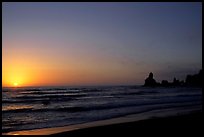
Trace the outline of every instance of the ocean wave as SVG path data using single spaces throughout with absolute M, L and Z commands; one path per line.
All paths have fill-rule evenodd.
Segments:
M 6 110 L 2 110 L 2 113 L 13 113 L 26 112 L 30 112 L 34 109 L 30 108 L 24 108 L 20 109 L 14 109 Z
M 114 109 L 118 108 L 131 107 L 138 107 L 136 106 L 143 107 L 157 105 L 166 105 L 171 106 L 176 104 L 180 104 L 180 105 L 185 103 L 186 104 L 191 104 L 189 105 L 196 104 L 200 104 L 202 103 L 201 99 L 199 102 L 197 99 L 192 99 L 191 101 L 187 100 L 180 101 L 176 101 L 172 102 L 173 101 L 154 102 L 138 103 L 133 103 L 119 104 L 109 104 L 99 105 L 81 106 L 66 107 L 50 108 L 42 108 L 38 109 L 34 108 L 28 108 L 16 109 L 6 110 L 2 110 L 2 113 L 11 113 L 26 112 L 30 112 L 28 113 L 35 112 L 48 112 L 50 111 L 67 112 L 71 113 L 76 112 L 88 111 L 103 110 Z
M 54 98 L 64 98 L 69 97 L 70 98 L 79 97 L 86 96 L 86 94 L 73 94 L 68 93 L 64 94 L 56 94 L 58 95 L 54 94 L 50 94 L 36 95 L 24 95 L 18 96 L 15 98 L 20 99 L 27 99 L 42 98 L 51 98 L 49 99 Z
M 21 91 L 19 92 L 24 91 L 29 91 L 27 92 L 32 91 L 53 91 L 54 89 L 54 91 L 69 90 L 70 89 L 71 91 L 72 88 L 45 88 L 41 87 L 37 88 L 28 88 L 22 87 L 14 88 L 16 87 L 12 87 L 10 88 L 3 88 L 3 92 L 7 92 L 11 91 L 9 92 L 16 91 Z
M 49 126 L 53 123 L 52 127 L 57 125 L 56 123 L 62 124 L 63 123 L 67 124 L 73 123 L 74 125 L 78 119 L 78 122 L 82 122 L 82 120 L 96 120 L 105 118 L 130 114 L 141 113 L 154 110 L 166 109 L 171 108 L 177 113 L 177 110 L 182 109 L 182 107 L 186 107 L 186 109 L 194 108 L 198 108 L 202 110 L 202 89 L 169 88 L 158 88 L 124 87 L 84 87 L 72 88 L 68 87 L 64 88 L 53 88 L 29 88 L 25 89 L 19 88 L 17 92 L 10 92 L 10 89 L 4 89 L 2 96 L 2 100 L 4 111 L 2 108 L 2 126 L 3 132 L 24 129 L 28 128 L 31 129 L 38 127 L 41 127 L 43 122 L 45 126 Z M 13 109 L 5 108 L 8 106 L 30 106 L 30 108 L 23 108 Z M 68 120 L 59 121 L 63 119 L 67 119 Z M 29 122 L 33 122 L 33 124 L 29 124 Z

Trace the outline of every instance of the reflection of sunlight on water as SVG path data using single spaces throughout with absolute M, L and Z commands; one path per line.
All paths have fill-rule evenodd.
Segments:
M 2 95 L 3 99 L 10 99 L 8 100 L 12 99 L 11 100 L 19 97 L 22 96 L 22 93 L 24 89 L 19 87 L 15 87 L 6 89 L 4 88 L 2 93 L 3 97 Z
M 25 109 L 30 109 L 34 107 L 27 105 L 10 105 L 8 106 L 2 106 L 2 111 L 11 110 Z

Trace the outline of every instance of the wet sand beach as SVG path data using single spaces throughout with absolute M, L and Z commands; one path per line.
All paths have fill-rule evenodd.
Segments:
M 198 112 L 200 113 L 194 113 L 186 115 L 177 116 L 173 116 L 164 118 L 155 118 L 147 120 L 143 120 L 134 122 L 129 122 L 125 123 L 115 124 L 104 126 L 100 126 L 71 131 L 69 132 L 64 132 L 53 135 L 60 135 L 72 137 L 77 136 L 85 136 L 89 137 L 102 136 L 125 136 L 123 137 L 129 136 L 127 137 L 134 136 L 150 136 L 148 135 L 155 136 L 194 136 L 199 137 L 197 136 L 202 136 L 202 112 Z
M 5 133 L 5 135 L 55 135 L 59 136 L 60 135 L 72 137 L 77 136 L 104 136 L 117 135 L 122 136 L 151 135 L 163 135 L 163 133 L 165 133 L 169 135 L 176 135 L 180 134 L 183 135 L 187 135 L 191 134 L 195 136 L 200 136 L 202 124 L 202 111 L 198 111 L 187 114 L 183 114 L 175 116 L 161 117 L 153 117 L 149 119 L 146 119 L 146 116 L 142 117 L 142 114 L 140 117 L 133 115 L 125 116 L 123 117 L 110 119 L 87 123 L 75 125 L 60 127 L 29 130 L 20 131 Z

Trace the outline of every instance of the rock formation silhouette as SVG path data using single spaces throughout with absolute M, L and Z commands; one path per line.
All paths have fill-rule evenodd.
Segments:
M 185 82 L 184 81 L 180 81 L 174 77 L 173 81 L 172 83 L 167 81 L 168 80 L 162 80 L 161 84 L 156 82 L 157 81 L 153 78 L 153 74 L 154 73 L 150 72 L 148 77 L 145 79 L 145 83 L 144 86 L 149 87 L 158 87 L 156 86 L 169 87 L 171 86 L 176 87 L 181 86 L 196 87 L 202 87 L 202 69 L 201 69 L 198 74 L 191 75 L 187 75 Z
M 155 87 L 157 85 L 156 81 L 153 77 L 153 73 L 151 71 L 148 77 L 148 78 L 145 79 L 145 83 L 144 86 L 151 87 Z
M 203 74 L 202 70 L 203 69 L 201 69 L 198 74 L 191 75 L 187 75 L 185 82 L 186 87 L 187 86 L 191 86 L 202 87 L 202 72 Z
M 170 83 L 166 80 L 162 80 L 161 85 L 162 86 L 167 87 L 171 85 L 171 83 Z

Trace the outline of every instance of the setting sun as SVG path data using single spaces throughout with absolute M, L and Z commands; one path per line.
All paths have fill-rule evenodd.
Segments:
M 16 88 L 18 85 L 18 83 L 16 82 L 13 84 Z

